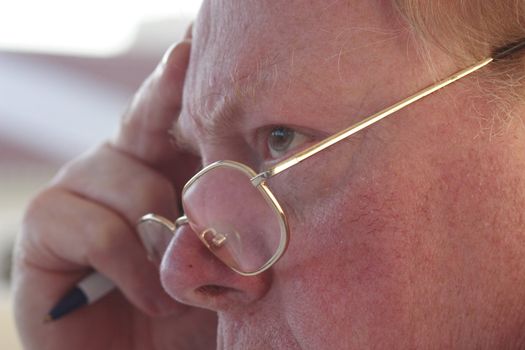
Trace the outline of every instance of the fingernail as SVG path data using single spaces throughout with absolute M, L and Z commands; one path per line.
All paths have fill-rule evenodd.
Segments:
M 191 40 L 184 40 L 184 41 L 177 43 L 174 44 L 169 47 L 163 56 L 161 62 L 161 66 L 165 66 L 169 65 L 171 61 L 178 59 L 177 55 L 178 47 L 191 43 Z
M 176 44 L 172 44 L 166 51 L 163 56 L 161 61 L 161 65 L 166 65 L 169 61 L 172 54 L 174 50 L 179 44 L 180 43 L 174 43 Z

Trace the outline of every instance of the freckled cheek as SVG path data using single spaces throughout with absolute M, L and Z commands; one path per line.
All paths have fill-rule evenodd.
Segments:
M 344 264 L 349 260 L 361 255 L 369 250 L 377 236 L 387 229 L 392 229 L 392 211 L 391 204 L 395 199 L 385 197 L 383 188 L 389 186 L 375 176 L 368 178 L 370 174 L 363 168 L 359 173 L 353 168 L 352 159 L 346 159 L 342 152 L 326 152 L 325 161 L 313 162 L 270 180 L 269 185 L 282 205 L 289 220 L 291 235 L 287 255 L 293 255 L 296 250 L 301 263 L 308 263 L 304 260 L 315 260 L 327 255 L 337 264 Z M 389 237 L 382 237 L 381 241 L 386 243 Z M 361 177 L 360 173 L 367 173 Z
M 391 321 L 399 322 L 403 314 L 400 309 L 406 304 L 405 300 L 409 286 L 409 262 L 412 248 L 407 243 L 406 225 L 396 215 L 396 211 L 405 204 L 393 195 L 386 195 L 387 191 L 380 186 L 389 187 L 387 183 L 381 185 L 348 181 L 346 187 L 340 186 L 323 195 L 316 196 L 312 185 L 309 192 L 303 192 L 303 200 L 311 200 L 299 209 L 295 209 L 290 216 L 291 234 L 288 251 L 276 267 L 276 284 L 290 300 L 291 306 L 298 317 L 295 322 L 304 322 L 308 314 L 318 314 L 330 320 L 325 330 L 325 335 L 335 332 L 334 320 L 357 329 L 371 325 L 381 328 Z M 310 320 L 302 326 L 309 328 L 323 327 L 321 320 Z M 300 197 L 295 197 L 289 204 L 301 205 Z M 319 183 L 320 187 L 327 186 L 331 180 L 325 176 L 326 183 Z M 397 203 L 394 209 L 391 203 Z
M 309 240 L 305 239 L 298 242 L 297 236 L 304 232 L 297 233 L 285 258 L 275 268 L 275 281 L 273 287 L 281 293 L 281 302 L 289 325 L 298 336 L 318 344 L 318 348 L 323 348 L 322 343 L 339 344 L 337 348 L 348 348 L 356 334 L 380 333 L 390 327 L 403 328 L 406 323 L 406 300 L 408 281 L 404 278 L 403 267 L 395 253 L 385 247 L 389 242 L 378 243 L 344 237 L 353 233 L 344 230 L 336 231 L 334 227 L 326 230 L 319 229 L 319 238 Z M 333 236 L 325 239 L 323 235 Z
M 389 276 L 398 259 L 404 256 L 406 234 L 402 224 L 391 219 L 391 214 L 382 207 L 363 202 L 359 205 L 354 205 L 336 195 L 330 200 L 322 200 L 317 208 L 311 207 L 312 211 L 301 211 L 301 218 L 290 216 L 291 233 L 288 250 L 281 265 L 285 265 L 297 270 L 322 269 L 328 267 L 352 277 L 353 283 L 366 283 L 367 281 Z

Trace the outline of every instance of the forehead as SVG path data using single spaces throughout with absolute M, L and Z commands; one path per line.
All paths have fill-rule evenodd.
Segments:
M 179 124 L 194 128 L 215 129 L 218 124 L 228 125 L 235 116 L 255 112 L 245 110 L 246 105 L 263 107 L 262 99 L 271 100 L 271 104 L 276 110 L 313 109 L 324 107 L 314 102 L 321 97 L 346 102 L 346 108 L 352 109 L 361 97 L 352 83 L 364 79 L 368 73 L 359 69 L 365 65 L 373 66 L 374 60 L 383 60 L 376 51 L 383 46 L 392 45 L 400 33 L 399 21 L 389 1 L 280 1 L 276 2 L 258 1 L 225 1 L 211 0 L 204 3 L 195 25 L 191 60 L 186 79 L 183 108 Z M 316 114 L 329 112 L 316 110 Z
M 196 30 L 195 53 L 199 56 L 213 58 L 215 63 L 222 67 L 228 68 L 227 73 L 238 73 L 233 76 L 238 78 L 253 70 L 256 65 L 270 64 L 274 61 L 287 56 L 292 52 L 301 54 L 304 50 L 306 56 L 321 49 L 338 51 L 343 47 L 349 48 L 349 44 L 358 45 L 369 43 L 372 34 L 377 34 L 376 39 L 385 37 L 380 34 L 393 35 L 396 23 L 394 12 L 390 1 L 358 0 L 348 1 L 293 1 L 230 1 L 210 0 L 205 1 L 196 22 Z

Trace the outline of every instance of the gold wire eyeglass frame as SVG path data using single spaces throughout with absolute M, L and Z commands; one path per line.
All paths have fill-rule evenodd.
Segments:
M 261 273 L 271 267 L 283 256 L 289 242 L 290 232 L 286 216 L 284 211 L 266 183 L 268 179 L 311 157 L 333 145 L 370 126 L 421 99 L 486 66 L 492 62 L 497 61 L 525 47 L 525 39 L 496 50 L 492 56 L 481 60 L 472 65 L 457 72 L 442 80 L 437 82 L 386 108 L 365 118 L 359 122 L 293 155 L 262 172 L 258 173 L 246 165 L 234 161 L 224 160 L 212 163 L 201 170 L 190 179 L 185 185 L 182 192 L 182 198 L 186 190 L 190 187 L 205 174 L 218 167 L 227 167 L 236 169 L 247 175 L 253 186 L 257 188 L 274 211 L 279 221 L 281 232 L 281 237 L 279 245 L 275 253 L 265 264 L 255 271 L 240 271 L 234 267 L 227 264 L 231 269 L 243 276 L 253 276 Z M 174 233 L 177 228 L 188 223 L 188 218 L 184 215 L 176 220 L 175 225 L 166 219 L 154 214 L 146 214 L 139 222 L 153 220 L 164 225 Z M 204 233 L 198 234 L 199 238 L 209 250 L 219 249 L 227 238 L 213 233 L 210 241 L 206 235 L 211 233 L 207 229 Z

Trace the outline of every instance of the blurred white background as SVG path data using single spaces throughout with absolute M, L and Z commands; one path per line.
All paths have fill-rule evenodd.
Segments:
M 3 3 L 0 7 L 0 270 L 2 277 L 0 284 L 0 349 L 19 349 L 10 312 L 9 277 L 10 248 L 19 228 L 24 208 L 32 195 L 48 181 L 60 165 L 97 143 L 113 135 L 126 104 L 142 81 L 155 66 L 171 43 L 181 39 L 188 25 L 197 13 L 201 0 L 93 0 L 89 1 L 61 0 L 18 0 Z

